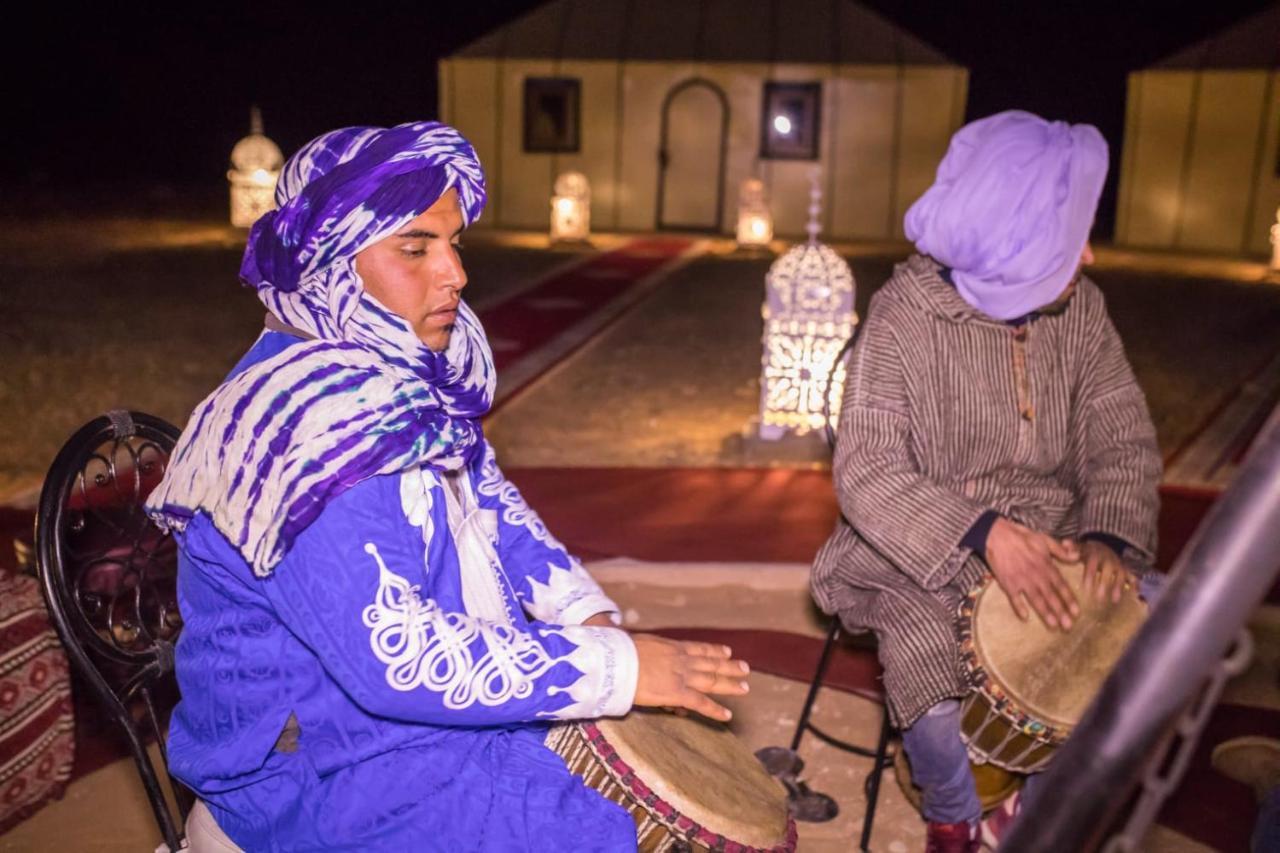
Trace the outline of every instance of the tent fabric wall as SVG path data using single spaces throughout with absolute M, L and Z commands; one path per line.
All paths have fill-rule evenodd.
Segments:
M 1269 253 L 1271 229 L 1280 199 L 1280 5 L 1274 4 L 1129 76 L 1125 136 L 1116 231 L 1117 242 L 1134 246 L 1234 253 Z
M 1127 245 L 1204 251 L 1263 253 L 1269 251 L 1269 232 L 1280 197 L 1277 139 L 1280 134 L 1280 88 L 1275 70 L 1152 70 L 1130 74 L 1125 147 L 1116 240 Z
M 592 185 L 592 226 L 597 229 L 650 230 L 658 226 L 657 202 L 663 105 L 672 89 L 690 80 L 702 79 L 722 92 L 730 107 L 724 161 L 706 167 L 724 170 L 720 230 L 735 230 L 738 187 L 748 177 L 761 177 L 770 195 L 778 235 L 798 235 L 805 229 L 812 168 L 822 167 L 824 232 L 832 237 L 879 239 L 900 236 L 905 208 L 930 184 L 950 136 L 962 121 L 967 95 L 967 71 L 910 33 L 853 0 L 551 0 L 469 44 L 441 62 L 441 115 L 474 141 L 494 189 L 482 224 L 521 228 L 547 228 L 551 187 L 556 175 L 571 168 L 585 173 Z M 759 157 L 764 84 L 769 81 L 821 82 L 823 88 L 818 162 L 766 160 Z M 571 76 L 581 81 L 581 149 L 572 155 L 523 152 L 523 85 L 527 76 Z
M 765 180 L 779 235 L 800 235 L 805 228 L 812 168 L 819 165 L 824 193 L 824 231 L 833 238 L 878 239 L 900 237 L 905 209 L 931 182 L 950 137 L 962 121 L 967 93 L 967 70 L 953 65 L 830 65 L 732 62 L 571 60 L 452 57 L 441 61 L 441 105 L 444 118 L 472 139 L 494 185 L 494 199 L 482 222 L 496 227 L 546 228 L 554 175 L 575 168 L 591 181 L 593 228 L 649 231 L 657 226 L 658 157 L 664 100 L 674 88 L 691 79 L 702 79 L 721 89 L 729 104 L 721 230 L 727 234 L 735 229 L 738 186 L 751 175 Z M 820 157 L 816 162 L 759 159 L 761 109 L 765 81 L 822 82 Z M 532 154 L 523 152 L 523 84 L 530 76 L 569 76 L 581 80 L 581 148 L 577 154 Z

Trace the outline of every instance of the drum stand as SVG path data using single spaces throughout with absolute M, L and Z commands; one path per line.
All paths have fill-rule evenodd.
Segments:
M 878 665 L 866 668 L 877 675 L 861 679 L 853 692 L 884 705 L 877 745 L 874 750 L 853 744 L 828 734 L 811 722 L 811 712 L 837 643 L 842 633 L 840 623 L 837 616 L 832 621 L 789 748 L 785 747 L 767 747 L 757 751 L 756 755 L 769 773 L 780 780 L 788 790 L 791 812 L 798 821 L 823 822 L 836 818 L 839 811 L 838 804 L 827 795 L 813 791 L 797 777 L 805 765 L 797 750 L 806 731 L 810 731 L 821 740 L 838 749 L 872 759 L 873 764 L 864 784 L 866 805 L 859 849 L 867 852 L 877 804 L 882 772 L 893 763 L 893 755 L 887 748 L 894 733 L 878 675 Z M 874 652 L 867 648 L 845 649 L 848 653 L 874 656 Z

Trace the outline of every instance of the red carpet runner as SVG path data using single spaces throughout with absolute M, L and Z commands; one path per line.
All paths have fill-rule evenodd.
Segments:
M 787 469 L 671 468 L 531 468 L 505 470 L 554 533 L 572 550 L 587 559 L 618 556 L 657 561 L 809 562 L 832 530 L 838 512 L 828 471 Z M 1161 491 L 1158 566 L 1168 569 L 1218 494 L 1212 491 L 1164 487 Z
M 671 237 L 655 237 L 632 240 L 620 248 L 587 258 L 583 263 L 553 273 L 506 299 L 478 312 L 493 349 L 499 380 L 496 408 L 596 334 L 647 294 L 673 265 L 695 245 L 692 240 Z
M 481 311 L 480 316 L 486 331 L 494 345 L 495 364 L 499 372 L 548 342 L 571 325 L 587 317 L 687 250 L 692 244 L 691 240 L 665 237 L 634 240 L 618 249 L 593 256 L 583 263 L 550 275 L 534 286 Z

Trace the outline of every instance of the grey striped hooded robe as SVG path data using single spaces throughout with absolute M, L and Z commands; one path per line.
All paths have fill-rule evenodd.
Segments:
M 876 631 L 891 716 L 897 727 L 908 726 L 933 704 L 969 690 L 959 659 L 954 618 L 959 601 L 986 570 L 983 560 L 960 543 L 971 526 L 988 509 L 1059 538 L 1098 531 L 1133 544 L 1125 559 L 1150 564 L 1154 554 L 1161 464 L 1149 411 L 1096 285 L 1082 278 L 1066 310 L 1016 327 L 987 317 L 965 302 L 929 258 L 916 255 L 896 267 L 893 277 L 875 294 L 849 366 L 833 464 L 833 479 L 842 515 L 832 536 L 817 555 L 810 580 L 813 596 L 826 613 L 837 613 L 847 629 Z

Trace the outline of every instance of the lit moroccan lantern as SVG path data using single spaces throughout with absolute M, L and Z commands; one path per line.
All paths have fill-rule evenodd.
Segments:
M 773 223 L 765 195 L 763 182 L 756 178 L 747 178 L 740 185 L 737 228 L 737 243 L 743 247 L 767 246 L 771 241 L 773 236 Z
M 579 172 L 572 171 L 561 174 L 556 180 L 551 201 L 551 215 L 550 236 L 553 241 L 585 241 L 590 233 L 590 187 L 587 177 Z
M 1278 208 L 1276 214 L 1276 224 L 1272 225 L 1270 232 L 1270 239 L 1272 246 L 1272 254 L 1270 266 L 1273 271 L 1280 271 L 1280 208 Z
M 817 240 L 820 192 L 815 175 L 811 198 L 808 242 L 795 246 L 772 264 L 766 278 L 766 298 L 763 308 L 764 325 L 759 436 L 766 440 L 779 440 L 789 433 L 799 435 L 823 429 L 829 415 L 833 427 L 838 417 L 845 373 L 844 364 L 836 362 L 858 319 L 854 310 L 855 282 L 851 267 L 833 249 Z
M 230 219 L 233 226 L 247 229 L 263 214 L 275 207 L 274 194 L 276 183 L 284 161 L 279 147 L 263 133 L 261 114 L 255 106 L 251 111 L 251 133 L 237 142 L 231 153 L 232 168 L 226 173 L 230 184 Z

